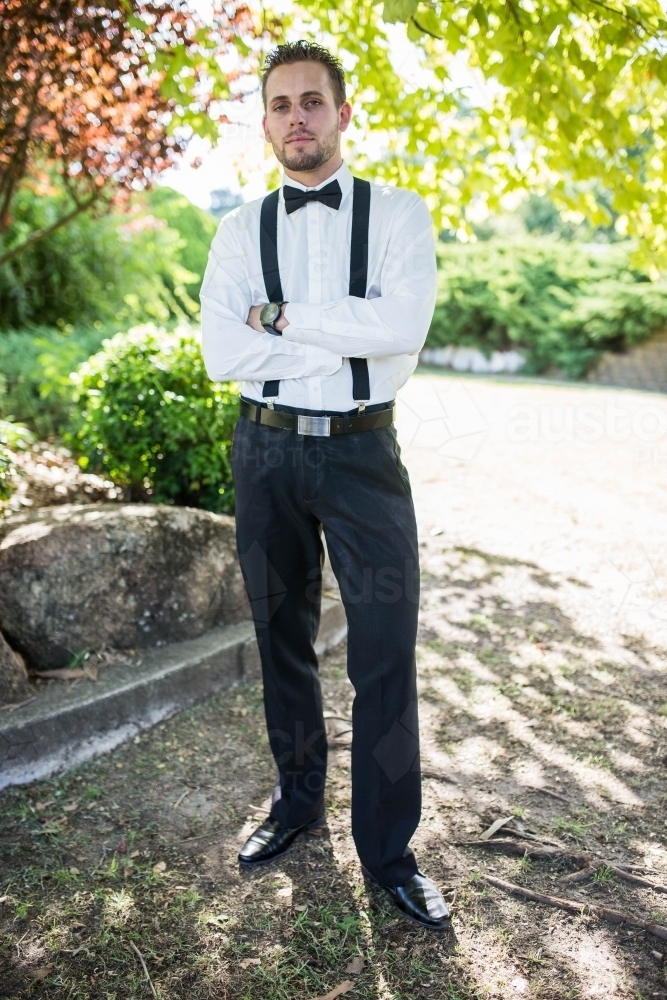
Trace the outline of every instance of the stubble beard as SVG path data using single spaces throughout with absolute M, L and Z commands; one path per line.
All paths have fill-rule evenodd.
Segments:
M 316 149 L 311 151 L 301 150 L 297 148 L 293 149 L 285 142 L 280 150 L 276 144 L 272 143 L 275 155 L 283 167 L 294 172 L 306 172 L 316 169 L 335 155 L 338 145 L 338 124 L 320 140 L 315 140 L 317 144 Z

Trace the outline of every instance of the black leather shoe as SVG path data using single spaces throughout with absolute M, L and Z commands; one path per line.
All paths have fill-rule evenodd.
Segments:
M 388 892 L 397 908 L 408 918 L 423 927 L 436 930 L 444 930 L 450 924 L 450 914 L 443 897 L 436 885 L 420 872 L 416 874 L 403 885 L 391 886 L 382 884 L 364 868 L 361 868 L 365 877 Z
M 238 857 L 239 862 L 243 865 L 250 866 L 265 864 L 285 854 L 300 833 L 323 826 L 326 821 L 325 817 L 321 817 L 304 826 L 293 828 L 286 827 L 278 821 L 269 817 L 255 831 L 246 842 Z

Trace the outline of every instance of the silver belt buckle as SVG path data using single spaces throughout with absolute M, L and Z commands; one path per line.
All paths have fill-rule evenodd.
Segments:
M 297 422 L 297 433 L 301 435 L 319 436 L 323 437 L 330 436 L 330 416 L 316 416 L 299 414 Z

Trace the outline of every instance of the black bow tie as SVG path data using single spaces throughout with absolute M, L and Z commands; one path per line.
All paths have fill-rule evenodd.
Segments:
M 302 207 L 309 201 L 319 201 L 335 210 L 339 209 L 342 197 L 342 193 L 338 181 L 334 180 L 321 189 L 304 191 L 287 185 L 282 186 L 286 211 L 288 215 Z

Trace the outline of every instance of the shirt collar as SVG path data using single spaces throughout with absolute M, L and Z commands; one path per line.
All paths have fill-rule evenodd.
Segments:
M 353 187 L 353 177 L 344 161 L 335 173 L 315 187 L 310 188 L 288 177 L 283 173 L 281 185 L 281 199 L 284 201 L 282 189 L 285 184 L 304 191 L 311 190 L 317 190 L 337 180 L 340 186 L 342 194 L 341 204 Z M 324 205 L 331 214 L 335 214 L 336 209 Z

